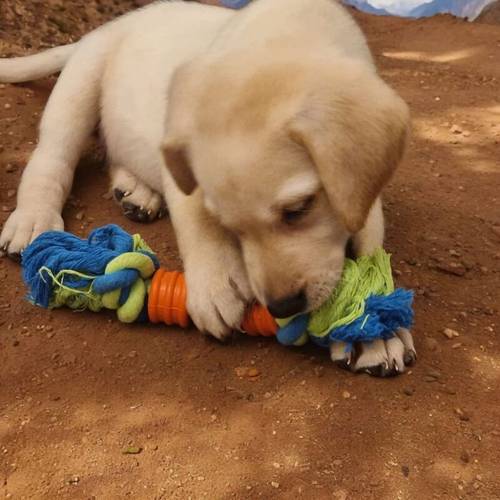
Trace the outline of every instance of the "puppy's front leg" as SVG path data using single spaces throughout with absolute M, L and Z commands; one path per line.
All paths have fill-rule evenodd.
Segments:
M 357 372 L 365 372 L 371 375 L 384 377 L 391 376 L 404 372 L 407 366 L 412 365 L 417 357 L 411 333 L 405 329 L 399 329 L 393 338 L 386 341 L 382 340 L 376 340 L 372 342 L 362 342 L 356 345 L 351 349 L 343 342 L 334 342 L 331 346 L 330 351 L 332 360 L 344 368 Z M 365 226 L 360 232 L 353 236 L 353 247 L 356 257 L 373 253 L 376 248 L 383 246 L 384 234 L 384 217 L 381 199 L 377 198 L 368 216 Z
M 6 222 L 0 237 L 0 252 L 6 252 L 13 257 L 18 257 L 24 248 L 41 232 L 49 230 L 62 230 L 64 225 L 61 215 L 63 205 L 71 187 L 75 168 L 85 141 L 97 124 L 100 82 L 102 71 L 109 45 L 101 33 L 94 33 L 79 43 L 78 47 L 64 69 L 50 97 L 41 121 L 39 142 L 23 173 L 17 196 L 17 207 Z
M 221 340 L 227 337 L 232 330 L 239 329 L 246 308 L 253 297 L 238 243 L 235 238 L 219 225 L 217 221 L 208 213 L 204 206 L 200 190 L 188 197 L 177 191 L 176 195 L 169 193 L 167 197 L 171 218 L 175 229 L 179 248 L 184 265 L 188 292 L 187 303 L 189 313 L 198 329 L 209 333 Z

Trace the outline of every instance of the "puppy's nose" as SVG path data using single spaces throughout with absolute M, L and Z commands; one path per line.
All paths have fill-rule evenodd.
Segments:
M 276 318 L 286 318 L 302 312 L 307 308 L 307 298 L 304 290 L 302 288 L 298 293 L 275 300 L 268 301 L 267 306 L 270 313 Z

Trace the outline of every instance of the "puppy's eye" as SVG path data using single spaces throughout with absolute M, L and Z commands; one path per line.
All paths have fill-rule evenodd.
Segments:
M 303 200 L 282 210 L 281 216 L 282 222 L 288 225 L 293 225 L 301 220 L 310 212 L 313 207 L 316 197 L 315 195 L 311 195 Z

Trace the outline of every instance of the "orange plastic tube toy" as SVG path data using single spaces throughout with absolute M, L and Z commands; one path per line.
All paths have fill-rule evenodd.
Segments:
M 152 279 L 149 292 L 148 303 L 148 313 L 150 321 L 154 323 L 163 322 L 168 325 L 177 325 L 183 327 L 187 327 L 189 323 L 189 318 L 186 305 L 187 294 L 186 285 L 183 273 L 176 271 L 170 272 L 160 267 L 155 273 Z M 261 305 L 256 304 L 249 310 L 245 316 L 241 326 L 241 330 L 246 333 L 253 336 L 274 336 L 278 329 L 278 325 L 267 309 Z

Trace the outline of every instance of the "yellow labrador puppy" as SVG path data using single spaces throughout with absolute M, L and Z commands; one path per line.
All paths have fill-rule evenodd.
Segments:
M 315 309 L 328 297 L 340 277 L 347 243 L 351 238 L 356 254 L 369 253 L 383 242 L 384 227 L 380 192 L 402 158 L 409 126 L 408 107 L 378 75 L 363 35 L 351 17 L 334 0 L 256 0 L 241 12 L 184 2 L 158 2 L 97 29 L 77 43 L 23 58 L 0 60 L 0 82 L 29 81 L 64 69 L 48 102 L 40 127 L 40 140 L 24 172 L 18 192 L 17 207 L 2 229 L 0 248 L 14 256 L 42 231 L 64 228 L 61 211 L 72 184 L 74 170 L 85 141 L 100 120 L 111 163 L 112 187 L 127 216 L 145 222 L 156 218 L 165 199 L 176 233 L 189 288 L 188 309 L 197 327 L 223 340 L 239 324 L 247 304 L 255 299 L 266 305 L 277 318 Z M 332 360 L 350 369 L 384 376 L 402 372 L 416 357 L 410 332 L 400 330 L 392 340 L 361 345 L 349 353 L 341 342 L 331 347 Z

